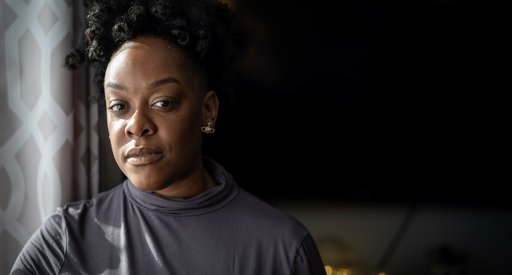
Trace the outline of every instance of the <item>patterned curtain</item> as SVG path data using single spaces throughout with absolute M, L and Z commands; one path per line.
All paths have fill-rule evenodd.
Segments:
M 88 197 L 98 192 L 98 116 L 97 105 L 89 99 L 89 73 L 87 69 L 75 72 L 68 72 L 63 66 L 65 56 L 71 48 L 75 38 L 73 35 L 80 26 L 77 20 L 81 11 L 79 5 L 71 0 L 0 0 L 0 170 L 0 274 L 7 274 L 22 247 L 35 230 L 60 206 L 69 201 Z

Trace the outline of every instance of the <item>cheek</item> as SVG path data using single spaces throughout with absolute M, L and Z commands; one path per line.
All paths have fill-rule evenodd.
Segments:
M 164 139 L 171 143 L 175 147 L 174 150 L 183 150 L 189 152 L 193 148 L 197 147 L 201 136 L 200 127 L 195 118 L 191 117 L 183 117 L 176 120 L 172 123 L 167 123 L 164 131 L 161 131 Z
M 113 148 L 119 145 L 118 143 L 123 139 L 124 135 L 125 124 L 126 124 L 124 120 L 114 119 L 110 119 L 110 118 L 107 120 L 108 126 L 109 137 Z

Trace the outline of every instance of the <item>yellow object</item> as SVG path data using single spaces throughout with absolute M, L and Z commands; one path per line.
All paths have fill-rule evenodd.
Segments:
M 352 273 L 350 269 L 342 268 L 336 270 L 336 275 L 351 275 Z
M 325 268 L 326 274 L 329 275 L 352 275 L 352 273 L 350 269 L 344 268 L 338 268 L 332 267 L 328 265 L 326 265 Z M 378 274 L 381 275 L 383 274 Z M 386 275 L 385 273 L 384 275 Z

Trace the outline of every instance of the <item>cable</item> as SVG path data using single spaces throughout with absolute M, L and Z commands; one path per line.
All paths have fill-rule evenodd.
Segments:
M 410 225 L 413 217 L 416 211 L 416 205 L 414 202 L 408 209 L 404 218 L 398 229 L 392 238 L 390 242 L 386 248 L 378 263 L 377 268 L 382 271 L 387 265 L 393 254 L 397 248 L 399 244 L 405 235 L 406 231 Z

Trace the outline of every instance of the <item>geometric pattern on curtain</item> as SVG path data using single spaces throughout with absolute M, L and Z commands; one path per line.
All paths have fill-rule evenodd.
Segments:
M 69 201 L 86 198 L 98 192 L 98 136 L 97 131 L 98 115 L 97 104 L 89 99 L 90 78 L 87 67 L 72 73 L 63 67 L 65 56 L 72 47 L 74 29 L 78 29 L 77 14 L 78 2 L 61 0 L 0 0 L 0 30 L 3 34 L 0 49 L 0 144 L 0 274 L 7 274 L 23 245 L 37 228 L 60 206 Z

